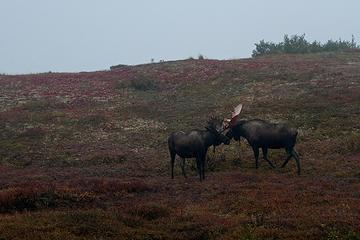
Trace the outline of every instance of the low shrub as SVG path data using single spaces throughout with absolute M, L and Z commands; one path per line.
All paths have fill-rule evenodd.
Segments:
M 130 87 L 136 90 L 143 91 L 156 90 L 158 89 L 158 85 L 156 81 L 153 79 L 149 77 L 145 76 L 138 76 L 130 82 Z
M 138 206 L 130 210 L 129 213 L 132 215 L 137 216 L 149 221 L 158 219 L 160 218 L 169 216 L 169 212 L 167 208 L 163 206 L 150 204 L 152 205 L 146 205 Z
M 23 188 L 20 187 L 12 188 L 0 191 L 0 212 L 4 213 L 29 210 L 33 210 L 45 208 L 51 208 L 56 207 L 56 203 L 57 195 L 53 187 L 32 187 L 28 186 Z
M 105 122 L 106 122 L 106 120 L 105 116 L 98 114 L 94 114 L 96 115 L 92 115 L 86 116 L 80 119 L 78 122 L 79 125 L 89 127 L 98 127 Z

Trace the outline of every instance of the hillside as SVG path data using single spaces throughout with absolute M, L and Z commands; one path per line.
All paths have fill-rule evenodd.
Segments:
M 28 239 L 338 239 L 360 239 L 360 52 L 347 52 L 336 54 L 282 55 L 236 60 L 187 60 L 114 68 L 110 71 L 74 73 L 51 73 L 20 75 L 0 75 L 0 239 L 23 239 L 26 233 Z M 199 183 L 193 160 L 187 160 L 188 178 L 183 178 L 177 161 L 175 179 L 170 179 L 167 137 L 173 131 L 203 127 L 211 115 L 227 116 L 238 103 L 244 103 L 243 118 L 261 118 L 276 122 L 286 122 L 300 130 L 297 147 L 301 157 L 302 175 L 297 177 L 295 163 L 292 159 L 284 169 L 271 170 L 266 162 L 261 161 L 260 169 L 256 170 L 253 155 L 247 143 L 242 143 L 240 161 L 238 144 L 233 142 L 228 146 L 219 147 L 215 154 L 209 150 L 205 182 Z M 287 155 L 281 150 L 270 150 L 270 158 L 279 167 Z

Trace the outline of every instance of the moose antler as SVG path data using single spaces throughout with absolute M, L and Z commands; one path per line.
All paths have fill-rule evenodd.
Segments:
M 228 128 L 234 124 L 236 122 L 241 111 L 243 106 L 244 105 L 240 104 L 239 105 L 235 107 L 232 113 L 231 119 L 224 119 L 224 129 Z
M 207 127 L 205 128 L 210 129 L 211 129 L 215 131 L 218 131 L 218 127 L 221 126 L 222 122 L 222 119 L 220 117 L 216 116 L 211 116 L 207 123 Z

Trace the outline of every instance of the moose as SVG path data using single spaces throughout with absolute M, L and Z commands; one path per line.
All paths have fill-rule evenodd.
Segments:
M 197 170 L 201 181 L 205 179 L 205 162 L 207 151 L 210 146 L 217 146 L 223 143 L 229 145 L 231 140 L 224 134 L 223 121 L 221 118 L 212 117 L 207 123 L 207 125 L 204 130 L 200 130 L 196 129 L 188 132 L 183 132 L 181 131 L 172 133 L 168 138 L 168 144 L 171 160 L 171 178 L 174 179 L 174 163 L 176 155 L 180 156 L 182 160 L 182 173 L 184 177 L 186 177 L 185 168 L 185 158 L 196 158 Z
M 262 148 L 263 157 L 269 164 L 273 168 L 275 168 L 274 164 L 267 157 L 268 149 L 279 149 L 284 148 L 288 155 L 281 168 L 285 167 L 286 165 L 292 157 L 295 159 L 297 166 L 297 172 L 299 176 L 301 171 L 300 166 L 300 161 L 299 156 L 294 147 L 296 143 L 298 132 L 295 128 L 290 127 L 284 124 L 277 124 L 258 119 L 246 120 L 238 120 L 238 117 L 242 109 L 242 104 L 240 104 L 233 111 L 231 119 L 225 119 L 224 122 L 226 126 L 223 128 L 229 129 L 225 135 L 229 138 L 240 142 L 241 137 L 245 138 L 251 147 L 254 153 L 256 168 L 259 168 L 259 148 Z

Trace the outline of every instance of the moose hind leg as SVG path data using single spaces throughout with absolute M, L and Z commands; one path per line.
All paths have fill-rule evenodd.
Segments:
M 299 176 L 301 172 L 301 168 L 299 156 L 295 149 L 292 149 L 292 155 L 296 161 L 297 167 L 297 173 Z
M 292 151 L 292 150 L 287 148 L 286 151 L 288 155 L 288 156 L 284 162 L 281 166 L 281 168 L 284 168 L 291 158 L 292 156 L 293 158 Z
M 185 158 L 181 158 L 182 161 L 181 162 L 182 173 L 185 178 L 187 178 L 186 172 L 185 169 Z
M 275 168 L 274 164 L 268 159 L 268 154 L 267 156 L 268 150 L 268 148 L 264 148 L 263 146 L 262 150 L 263 154 L 263 158 L 267 161 L 272 168 Z
M 296 150 L 294 149 L 296 148 L 291 149 L 293 150 L 292 153 L 293 154 L 298 158 L 299 158 L 299 156 Z
M 255 160 L 255 164 L 257 170 L 259 166 L 259 148 L 255 146 L 252 147 L 254 154 Z

